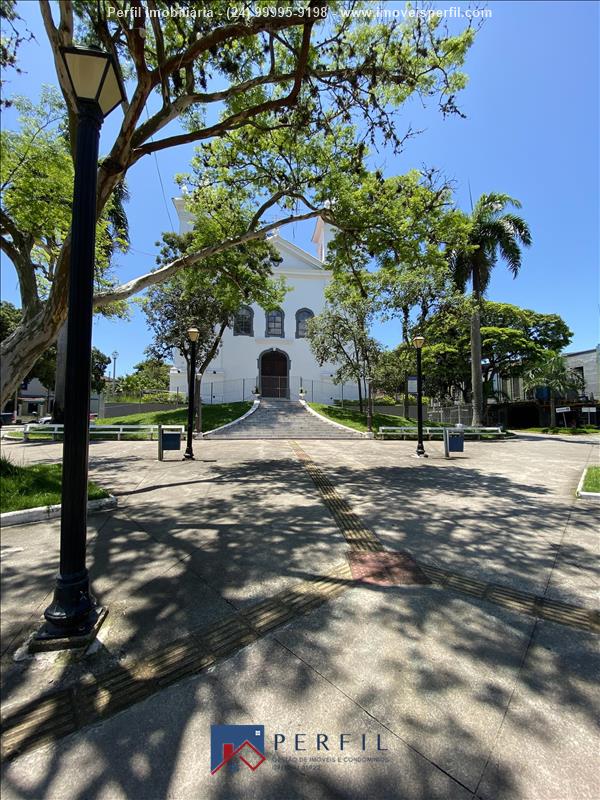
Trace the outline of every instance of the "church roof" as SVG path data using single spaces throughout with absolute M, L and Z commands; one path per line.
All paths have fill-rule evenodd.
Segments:
M 281 237 L 278 232 L 272 235 L 267 240 L 276 248 L 284 259 L 291 263 L 289 266 L 284 263 L 278 268 L 283 271 L 288 271 L 289 268 L 294 269 L 294 267 L 305 270 L 314 270 L 322 273 L 326 272 L 321 261 L 317 258 L 298 246 Z

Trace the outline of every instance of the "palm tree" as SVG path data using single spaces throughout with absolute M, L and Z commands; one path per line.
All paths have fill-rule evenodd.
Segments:
M 543 357 L 524 375 L 523 382 L 525 390 L 533 390 L 540 387 L 548 388 L 550 396 L 550 427 L 556 427 L 556 397 L 564 397 L 569 390 L 581 390 L 583 386 L 583 377 L 578 373 L 568 367 L 560 354 L 553 351 L 546 351 Z
M 471 316 L 471 366 L 473 415 L 471 424 L 481 426 L 483 415 L 483 383 L 481 369 L 481 344 L 480 321 L 481 301 L 489 285 L 491 273 L 499 258 L 504 260 L 515 278 L 521 267 L 521 246 L 529 246 L 532 240 L 528 225 L 520 216 L 506 211 L 507 207 L 521 208 L 521 203 L 507 194 L 491 193 L 482 195 L 476 203 L 469 217 L 470 227 L 467 246 L 451 254 L 451 264 L 455 283 L 463 293 L 469 280 L 472 284 L 473 309 Z

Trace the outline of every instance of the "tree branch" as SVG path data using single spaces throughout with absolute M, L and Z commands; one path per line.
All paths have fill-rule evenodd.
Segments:
M 316 21 L 315 17 L 303 25 L 303 36 L 295 72 L 294 83 L 289 93 L 286 97 L 265 102 L 231 115 L 217 124 L 201 130 L 174 136 L 146 144 L 132 151 L 132 164 L 144 155 L 181 144 L 185 144 L 211 137 L 227 130 L 232 130 L 242 126 L 250 119 L 257 115 L 291 106 L 295 103 L 299 94 L 307 67 L 310 48 L 310 41 L 312 29 Z
M 271 231 L 279 227 L 295 222 L 314 218 L 322 214 L 322 209 L 299 215 L 292 215 L 264 226 L 258 230 L 253 231 L 249 230 L 237 237 L 226 239 L 221 243 L 203 248 L 196 253 L 180 257 L 160 268 L 136 278 L 109 291 L 97 294 L 94 299 L 94 307 L 98 308 L 120 300 L 124 300 L 150 286 L 163 282 L 181 270 L 228 249 L 244 243 L 262 238 Z

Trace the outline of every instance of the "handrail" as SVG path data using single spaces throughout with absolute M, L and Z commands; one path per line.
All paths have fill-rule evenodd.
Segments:
M 430 437 L 433 435 L 443 435 L 444 430 L 448 430 L 454 432 L 461 432 L 465 435 L 478 436 L 480 439 L 482 434 L 493 433 L 500 435 L 505 435 L 505 431 L 499 426 L 485 427 L 487 426 L 423 426 L 423 433 Z M 390 432 L 398 433 L 404 436 L 408 434 L 414 435 L 418 434 L 418 426 L 380 426 L 377 433 L 383 437 Z
M 98 425 L 92 422 L 89 427 L 89 431 L 90 435 L 103 432 L 110 433 L 115 433 L 119 442 L 123 433 L 134 432 L 138 431 L 143 432 L 148 432 L 150 441 L 154 440 L 154 433 L 158 431 L 159 425 L 149 424 L 144 425 L 124 424 L 104 424 Z M 64 432 L 64 424 L 55 423 L 44 424 L 40 423 L 27 423 L 22 427 L 23 431 L 23 441 L 29 441 L 29 434 L 36 431 L 40 432 L 51 433 L 54 441 L 58 434 Z M 186 426 L 173 424 L 171 425 L 162 425 L 163 430 L 166 429 L 183 434 Z

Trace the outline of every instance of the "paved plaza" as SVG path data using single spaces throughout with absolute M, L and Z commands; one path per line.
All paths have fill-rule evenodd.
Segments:
M 118 670 L 124 680 L 137 680 L 156 655 L 202 631 L 239 623 L 249 631 L 249 639 L 196 673 L 148 689 L 99 721 L 82 715 L 73 734 L 59 732 L 4 763 L 2 797 L 158 800 L 162 798 L 357 798 L 524 800 L 595 800 L 600 794 L 597 724 L 597 626 L 581 625 L 576 614 L 556 623 L 536 612 L 540 601 L 589 610 L 598 606 L 598 506 L 575 499 L 575 488 L 585 464 L 598 462 L 598 438 L 525 435 L 503 441 L 467 442 L 464 453 L 445 460 L 441 442 L 426 442 L 428 460 L 414 459 L 415 442 L 352 440 L 203 441 L 195 443 L 196 462 L 156 461 L 156 442 L 92 443 L 90 477 L 118 496 L 118 509 L 89 517 L 89 567 L 95 594 L 110 610 L 97 642 L 85 657 L 46 654 L 23 658 L 20 649 L 49 602 L 58 560 L 58 522 L 7 528 L 2 532 L 2 698 L 5 718 L 46 695 L 66 697 Z M 530 614 L 509 603 L 440 583 L 392 585 L 353 581 L 348 565 L 349 532 L 359 524 L 386 550 L 407 552 L 422 569 L 448 571 L 478 585 L 489 584 L 537 602 Z M 265 725 L 267 760 L 255 772 L 242 765 L 210 775 L 210 725 L 218 723 Z M 16 463 L 60 460 L 61 444 L 6 445 Z M 294 613 L 296 599 L 312 587 L 334 586 L 326 601 Z M 276 616 L 278 603 L 292 609 L 281 624 L 260 627 L 265 611 Z M 315 751 L 317 733 L 329 735 L 330 750 Z M 335 504 L 317 480 L 321 474 L 335 487 Z M 274 750 L 275 734 L 285 737 Z M 340 733 L 349 735 L 340 751 Z M 294 735 L 305 749 L 294 749 Z

